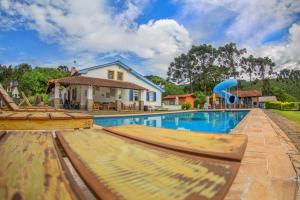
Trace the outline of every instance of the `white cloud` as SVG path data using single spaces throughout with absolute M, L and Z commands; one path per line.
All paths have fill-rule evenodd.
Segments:
M 42 3 L 37 0 L 33 0 L 28 3 L 2 1 L 0 3 L 0 10 L 6 14 L 5 19 L 0 21 L 0 26 L 11 26 L 15 27 L 21 25 L 38 32 L 40 37 L 46 41 L 58 43 L 69 52 L 80 55 L 85 54 L 90 54 L 88 61 L 100 53 L 108 54 L 118 52 L 122 53 L 127 52 L 131 52 L 146 60 L 146 64 L 151 64 L 152 69 L 159 69 L 165 72 L 171 60 L 179 54 L 188 50 L 192 42 L 186 29 L 174 20 L 170 19 L 162 19 L 155 21 L 150 21 L 146 24 L 137 24 L 135 21 L 142 12 L 144 7 L 148 2 L 148 0 L 129 0 L 125 2 L 125 8 L 121 11 L 115 12 L 114 8 L 110 6 L 103 0 L 89 0 L 88 3 L 84 0 L 79 1 L 74 0 L 58 1 L 47 1 Z
M 217 0 L 183 0 L 184 4 L 182 12 L 182 15 L 188 17 L 188 20 L 193 21 L 201 21 L 202 26 L 196 26 L 190 28 L 196 33 L 201 32 L 204 36 L 210 33 L 210 29 L 215 30 L 219 27 L 225 34 L 223 39 L 236 42 L 238 43 L 249 44 L 257 46 L 261 45 L 264 39 L 270 34 L 288 27 L 294 22 L 297 16 L 296 15 L 300 13 L 300 1 L 288 0 L 280 1 L 282 0 L 225 0 L 221 1 Z M 223 28 L 224 23 L 228 23 Z M 207 28 L 204 31 L 203 27 Z
M 300 24 L 293 24 L 289 30 L 289 36 L 288 41 L 282 43 L 276 44 L 265 45 L 265 46 L 258 48 L 253 51 L 254 54 L 258 56 L 268 56 L 274 60 L 277 66 L 276 70 L 279 70 L 284 68 L 295 69 L 300 69 Z

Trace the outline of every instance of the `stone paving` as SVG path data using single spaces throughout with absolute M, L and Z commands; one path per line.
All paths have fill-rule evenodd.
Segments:
M 248 135 L 248 143 L 241 166 L 236 178 L 225 199 L 228 200 L 236 200 L 240 199 L 247 200 L 284 200 L 295 199 L 298 189 L 296 178 L 297 176 L 291 161 L 290 155 L 299 154 L 296 148 L 283 131 L 260 109 L 253 109 L 239 125 L 233 130 L 233 134 L 244 134 Z

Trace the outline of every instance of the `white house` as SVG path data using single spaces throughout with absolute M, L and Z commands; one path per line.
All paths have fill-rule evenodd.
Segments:
M 48 92 L 50 92 L 50 97 L 55 107 L 62 107 L 67 105 L 71 105 L 76 108 L 87 109 L 91 111 L 95 106 L 101 109 L 114 109 L 118 110 L 125 109 L 136 109 L 143 110 L 145 106 L 161 106 L 163 89 L 120 61 L 113 62 L 84 69 L 78 71 L 75 76 L 67 77 L 59 79 L 51 80 L 49 82 Z

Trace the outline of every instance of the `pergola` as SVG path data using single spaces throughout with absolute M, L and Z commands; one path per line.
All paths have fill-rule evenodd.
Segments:
M 130 89 L 142 91 L 143 90 L 148 90 L 145 88 L 130 82 L 114 80 L 95 78 L 83 76 L 72 76 L 70 77 L 66 77 L 58 79 L 49 80 L 48 82 L 48 86 L 47 91 L 49 92 L 53 87 L 54 89 L 54 107 L 59 108 L 60 104 L 60 102 L 59 89 L 60 85 L 66 86 L 75 85 L 83 85 L 88 86 L 87 95 L 87 105 L 88 111 L 92 111 L 93 107 L 94 100 L 93 97 L 93 86 L 112 88 L 126 89 Z M 117 111 L 121 106 L 121 102 L 118 100 L 116 100 L 116 105 Z M 141 105 L 144 102 L 140 102 Z M 141 106 L 140 104 L 140 109 L 142 109 Z

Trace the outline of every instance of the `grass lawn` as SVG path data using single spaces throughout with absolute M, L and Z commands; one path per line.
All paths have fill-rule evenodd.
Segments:
M 280 115 L 289 119 L 299 124 L 300 124 L 300 111 L 286 111 L 274 110 L 270 110 L 273 112 L 280 114 Z

